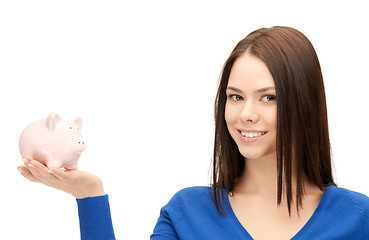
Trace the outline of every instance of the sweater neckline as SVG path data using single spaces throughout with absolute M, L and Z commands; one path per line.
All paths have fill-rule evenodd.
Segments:
M 319 220 L 324 213 L 326 209 L 326 203 L 331 195 L 331 194 L 333 190 L 336 186 L 335 185 L 331 185 L 326 187 L 322 197 L 317 207 L 312 215 L 302 228 L 289 240 L 296 240 L 304 235 L 305 232 L 309 231 Z M 253 240 L 252 236 L 251 236 L 247 230 L 240 222 L 235 214 L 231 205 L 229 201 L 228 195 L 228 191 L 224 191 L 224 196 L 226 207 L 231 216 L 232 220 L 236 223 L 241 231 L 245 233 L 245 237 L 246 237 L 251 240 Z

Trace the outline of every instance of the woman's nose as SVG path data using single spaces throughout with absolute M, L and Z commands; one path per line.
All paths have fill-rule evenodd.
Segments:
M 245 101 L 245 105 L 243 106 L 242 111 L 240 114 L 241 121 L 245 123 L 249 122 L 256 123 L 259 119 L 259 113 L 257 112 L 257 108 L 255 104 L 251 101 Z

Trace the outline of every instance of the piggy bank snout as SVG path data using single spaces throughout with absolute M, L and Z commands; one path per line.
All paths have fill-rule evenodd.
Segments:
M 77 153 L 80 152 L 84 151 L 85 149 L 85 144 L 84 139 L 80 136 L 73 136 L 71 139 L 70 144 L 73 151 Z

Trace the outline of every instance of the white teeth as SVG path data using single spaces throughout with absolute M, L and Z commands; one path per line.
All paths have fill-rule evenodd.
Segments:
M 245 137 L 251 138 L 260 136 L 265 134 L 267 132 L 241 132 L 241 134 Z

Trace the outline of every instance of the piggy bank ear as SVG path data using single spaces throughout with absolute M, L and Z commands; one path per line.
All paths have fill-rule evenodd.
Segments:
M 57 124 L 61 119 L 61 117 L 57 114 L 53 113 L 51 114 L 50 114 L 46 120 L 45 124 L 47 128 L 47 129 L 52 130 L 54 130 L 55 129 Z
M 80 130 L 82 127 L 83 121 L 81 117 L 73 117 L 72 119 L 71 117 L 71 122 L 74 122 Z

